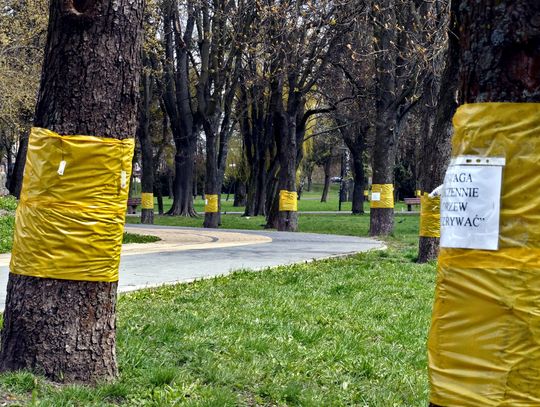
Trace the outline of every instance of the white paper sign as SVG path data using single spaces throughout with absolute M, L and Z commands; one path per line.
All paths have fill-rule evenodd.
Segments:
M 441 247 L 492 250 L 498 250 L 500 209 L 502 169 L 505 164 L 505 158 L 493 157 L 461 156 L 453 159 L 446 173 L 441 199 L 441 236 L 440 243 Z
M 372 192 L 372 195 L 371 200 L 374 201 L 380 201 L 381 194 L 379 193 L 381 192 Z

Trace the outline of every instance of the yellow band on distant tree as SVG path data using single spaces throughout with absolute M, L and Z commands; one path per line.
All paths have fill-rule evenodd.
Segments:
M 298 208 L 297 201 L 298 201 L 297 196 L 297 192 L 294 191 L 280 190 L 279 195 L 279 211 L 297 211 L 297 206 Z
M 121 140 L 80 135 L 64 136 L 42 128 L 32 128 L 30 135 L 20 201 L 17 209 L 13 247 L 10 268 L 11 273 L 44 278 L 87 281 L 113 282 L 118 280 L 118 272 L 134 146 L 134 139 Z
M 428 194 L 421 196 L 421 206 L 420 227 L 419 236 L 425 237 L 440 238 L 440 196 L 430 198 Z
M 372 187 L 370 208 L 394 208 L 394 197 L 393 193 L 394 189 L 393 184 L 373 184 Z
M 154 200 L 153 193 L 141 193 L 141 205 L 142 209 L 154 209 Z
M 205 213 L 217 213 L 219 210 L 219 195 L 213 194 L 205 194 L 205 205 L 204 209 Z
M 368 190 L 364 190 L 363 195 L 364 193 L 364 197 L 368 197 L 369 195 L 369 191 Z
M 417 197 L 421 197 L 422 195 L 422 191 L 420 190 L 416 190 L 415 192 L 415 196 Z

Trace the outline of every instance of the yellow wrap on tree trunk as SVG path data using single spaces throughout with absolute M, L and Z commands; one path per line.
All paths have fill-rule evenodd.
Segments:
M 440 238 L 440 196 L 430 198 L 426 192 L 421 198 L 421 204 L 420 225 L 419 236 L 423 237 Z
M 394 208 L 394 194 L 393 196 L 394 189 L 393 184 L 373 184 L 371 192 L 371 199 L 370 208 Z
M 444 248 L 440 250 L 435 298 L 428 348 L 429 359 L 430 401 L 436 405 L 469 407 L 486 406 L 511 407 L 540 405 L 540 176 L 540 104 L 512 103 L 480 103 L 461 106 L 455 114 L 452 156 L 504 157 L 506 161 L 502 179 L 498 250 L 493 251 L 473 249 Z
M 298 199 L 297 196 L 297 192 L 294 191 L 280 190 L 279 195 L 279 211 L 297 211 L 297 203 Z
M 30 137 L 20 201 L 17 209 L 13 247 L 10 268 L 12 273 L 44 278 L 89 281 L 113 282 L 118 280 L 118 272 L 134 146 L 134 139 L 121 140 L 88 136 L 62 136 L 43 128 L 32 128 Z
M 205 205 L 204 209 L 205 213 L 217 213 L 219 210 L 219 195 L 213 194 L 205 194 Z
M 141 208 L 144 209 L 154 209 L 154 200 L 153 193 L 143 193 L 145 192 L 141 193 Z

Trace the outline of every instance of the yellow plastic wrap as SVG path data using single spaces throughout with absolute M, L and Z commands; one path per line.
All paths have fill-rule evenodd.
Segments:
M 422 197 L 422 191 L 420 190 L 416 190 L 415 192 L 415 196 L 418 197 Z
M 393 184 L 373 184 L 371 192 L 371 201 L 370 208 L 394 208 L 394 194 L 393 196 L 394 189 Z
M 297 211 L 297 192 L 292 191 L 280 190 L 279 197 L 279 211 Z
M 205 197 L 205 205 L 204 209 L 205 213 L 217 213 L 219 210 L 219 196 L 214 194 L 206 194 Z
M 367 190 L 365 190 L 363 191 L 364 197 L 368 197 L 369 195 L 369 191 Z
M 420 226 L 419 236 L 425 237 L 440 238 L 440 196 L 430 198 L 426 192 L 421 198 L 421 203 Z
M 10 268 L 12 273 L 38 277 L 72 280 L 111 282 L 117 281 L 134 144 L 134 139 L 120 140 L 87 136 L 62 136 L 43 128 L 33 128 L 30 137 L 20 201 L 17 209 L 13 247 Z
M 453 156 L 468 155 L 507 158 L 503 173 L 498 251 L 442 248 L 440 252 L 435 300 L 428 346 L 431 402 L 443 406 L 475 407 L 479 406 L 526 407 L 540 406 L 540 164 L 540 104 L 481 103 L 461 106 L 454 117 Z
M 143 193 L 145 192 L 141 193 L 141 208 L 144 209 L 154 209 L 154 200 L 153 193 Z

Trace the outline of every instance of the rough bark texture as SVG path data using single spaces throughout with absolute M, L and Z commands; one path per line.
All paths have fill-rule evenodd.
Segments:
M 460 16 L 460 70 L 459 77 L 460 103 L 497 102 L 540 102 L 540 2 L 523 0 L 508 1 L 492 0 L 483 0 L 474 2 L 461 1 Z
M 428 128 L 423 132 L 424 136 L 420 158 L 420 187 L 423 191 L 430 192 L 443 183 L 446 169 L 450 158 L 452 127 L 452 118 L 457 108 L 457 100 L 456 95 L 459 64 L 458 19 L 457 21 L 459 2 L 454 0 L 451 4 L 451 12 L 448 36 L 448 47 L 445 70 L 442 75 L 433 128 Z M 437 258 L 439 250 L 439 238 L 420 237 L 418 262 L 423 263 Z M 425 124 L 431 127 L 427 117 Z
M 540 102 L 540 2 L 525 0 L 506 1 L 494 0 L 482 0 L 473 2 L 462 0 L 458 12 L 460 43 L 459 57 L 460 65 L 458 86 L 460 91 L 459 103 L 498 102 Z M 431 403 L 429 407 L 442 407 Z
M 44 66 L 34 125 L 50 129 L 61 134 L 85 134 L 122 139 L 135 136 L 137 102 L 139 87 L 141 27 L 143 8 L 143 0 L 108 0 L 84 3 L 84 9 L 77 9 L 68 2 L 51 1 L 49 29 Z M 76 282 L 32 277 L 10 274 L 2 335 L 0 366 L 2 370 L 28 369 L 45 375 L 53 380 L 90 382 L 113 379 L 117 374 L 115 351 L 115 312 L 117 283 Z
M 377 116 L 375 128 L 376 135 L 373 152 L 373 184 L 393 184 L 395 159 L 397 150 L 397 106 L 395 102 L 395 94 L 396 90 L 394 72 L 394 68 L 396 64 L 396 58 L 392 49 L 396 39 L 395 31 L 383 27 L 393 27 L 397 24 L 393 0 L 385 0 L 381 6 L 388 8 L 384 16 L 378 16 L 381 20 L 375 30 L 375 34 L 378 40 L 376 48 L 380 51 L 376 59 L 378 90 L 376 104 Z M 392 233 L 394 225 L 394 210 L 389 208 L 372 208 L 370 212 L 370 236 L 388 235 Z

